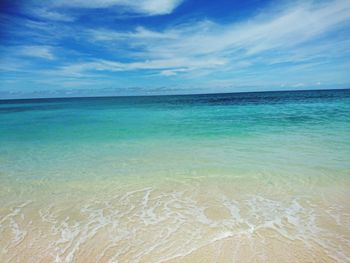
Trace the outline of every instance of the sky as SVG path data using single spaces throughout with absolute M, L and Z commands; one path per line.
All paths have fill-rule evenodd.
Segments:
M 295 1 L 249 0 L 241 1 L 233 0 L 43 0 L 0 0 L 0 98 L 23 98 L 46 97 L 189 94 L 251 91 L 350 88 L 350 0 Z

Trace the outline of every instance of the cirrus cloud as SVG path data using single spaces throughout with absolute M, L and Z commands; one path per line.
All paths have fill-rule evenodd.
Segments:
M 53 7 L 84 8 L 108 8 L 117 7 L 121 9 L 125 12 L 135 13 L 147 15 L 161 15 L 170 14 L 175 8 L 181 4 L 183 0 L 128 0 L 88 0 L 90 1 L 82 0 L 52 0 L 52 1 L 45 2 Z

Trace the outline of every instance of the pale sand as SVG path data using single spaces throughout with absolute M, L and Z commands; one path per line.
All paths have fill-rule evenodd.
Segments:
M 291 184 L 283 190 L 278 182 L 273 186 L 253 180 L 245 182 L 239 179 L 203 179 L 189 180 L 183 179 L 160 182 L 144 180 L 136 183 L 126 182 L 82 182 L 58 183 L 44 187 L 41 182 L 34 188 L 27 187 L 28 192 L 22 191 L 10 200 L 3 199 L 0 211 L 0 262 L 169 262 L 350 262 L 350 221 L 349 186 L 345 182 L 314 186 L 310 192 L 305 192 L 302 185 L 294 189 Z

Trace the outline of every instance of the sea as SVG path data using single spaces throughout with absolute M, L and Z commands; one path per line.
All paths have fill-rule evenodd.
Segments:
M 79 262 L 120 263 L 145 262 L 324 262 L 350 262 L 350 90 L 314 90 L 305 91 L 261 92 L 191 95 L 0 100 L 0 262 Z

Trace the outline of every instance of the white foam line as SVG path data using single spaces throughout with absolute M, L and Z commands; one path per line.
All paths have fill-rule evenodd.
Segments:
M 133 191 L 128 192 L 123 196 L 120 198 L 120 201 L 124 201 L 124 200 L 129 198 L 131 196 L 137 193 L 143 192 L 152 191 L 152 188 L 150 187 L 146 188 Z
M 11 211 L 13 211 L 13 212 L 8 214 L 0 220 L 0 227 L 2 223 L 3 223 L 9 218 L 17 216 L 21 211 L 21 208 L 23 208 L 27 206 L 28 205 L 34 201 L 29 200 L 25 202 L 12 208 L 11 207 Z

